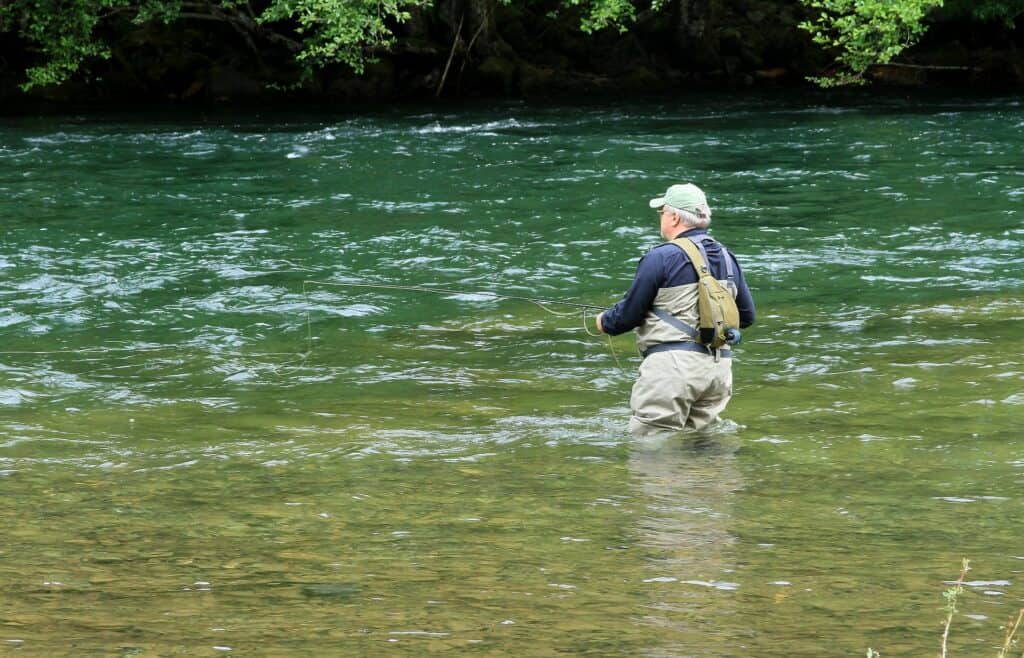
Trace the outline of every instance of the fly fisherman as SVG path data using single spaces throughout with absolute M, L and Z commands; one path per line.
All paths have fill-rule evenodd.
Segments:
M 621 301 L 596 317 L 598 331 L 615 336 L 636 328 L 638 348 L 643 356 L 638 378 L 632 389 L 630 431 L 637 435 L 650 430 L 699 430 L 714 422 L 726 407 L 732 395 L 731 351 L 727 347 L 716 349 L 700 344 L 693 328 L 698 326 L 698 273 L 684 250 L 669 241 L 653 248 L 641 259 L 633 282 Z M 735 257 L 720 243 L 706 233 L 712 215 L 704 193 L 695 185 L 688 183 L 669 187 L 663 196 L 651 200 L 649 205 L 660 213 L 660 233 L 665 240 L 688 238 L 703 247 L 704 257 L 714 278 L 728 283 L 736 302 L 740 329 L 750 326 L 756 318 L 752 296 Z

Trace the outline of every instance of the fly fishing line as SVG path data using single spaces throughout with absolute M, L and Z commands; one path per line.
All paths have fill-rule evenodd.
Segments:
M 347 282 L 328 282 L 316 280 L 305 280 L 303 284 L 303 292 L 306 303 L 307 341 L 307 354 L 312 351 L 312 336 L 308 285 L 316 285 L 339 288 L 355 288 L 406 291 L 454 296 L 458 295 L 479 297 L 484 296 L 496 299 L 522 301 L 534 304 L 549 314 L 559 317 L 569 317 L 581 312 L 584 330 L 589 336 L 599 337 L 600 334 L 590 332 L 588 324 L 588 310 L 603 310 L 605 307 L 562 300 L 553 300 L 485 291 L 474 291 L 411 285 Z M 611 336 L 606 334 L 609 350 L 618 368 L 622 368 L 611 341 Z M 573 307 L 578 310 L 563 312 L 553 310 L 551 306 L 562 306 Z

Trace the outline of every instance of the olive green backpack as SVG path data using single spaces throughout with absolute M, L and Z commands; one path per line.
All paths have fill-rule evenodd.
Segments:
M 706 252 L 701 244 L 686 238 L 671 240 L 687 254 L 699 277 L 698 286 L 698 309 L 699 317 L 697 339 L 700 343 L 712 348 L 718 348 L 738 342 L 739 314 L 732 290 L 714 277 L 707 264 Z M 723 246 L 723 256 L 726 262 L 728 285 L 734 287 L 732 263 Z

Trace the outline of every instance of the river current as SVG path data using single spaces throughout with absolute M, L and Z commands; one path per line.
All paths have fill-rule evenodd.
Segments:
M 996 655 L 1006 623 L 1024 603 L 1021 489 L 1024 482 L 1024 104 L 1019 100 L 716 96 L 662 103 L 571 105 L 500 103 L 451 110 L 423 107 L 344 114 L 230 113 L 67 116 L 9 119 L 0 127 L 0 589 L 0 653 L 27 655 L 431 655 L 745 657 L 937 654 L 945 615 L 942 594 L 968 557 L 972 567 L 950 633 L 951 655 Z M 626 433 L 629 391 L 639 360 L 630 337 L 592 337 L 572 307 L 495 299 L 486 292 L 610 306 L 627 289 L 639 257 L 661 239 L 647 200 L 682 180 L 702 185 L 714 210 L 711 232 L 737 254 L 758 304 L 758 323 L 745 332 L 734 367 L 736 394 L 720 427 L 706 435 L 638 442 Z M 345 287 L 346 283 L 414 285 L 461 291 L 450 294 Z

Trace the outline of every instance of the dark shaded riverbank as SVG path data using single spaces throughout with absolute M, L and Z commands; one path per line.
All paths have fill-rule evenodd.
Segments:
M 578 30 L 578 17 L 554 16 L 543 7 L 495 6 L 482 13 L 452 1 L 415 12 L 409 22 L 396 27 L 397 43 L 359 75 L 340 65 L 319 71 L 303 81 L 290 51 L 250 44 L 227 25 L 183 21 L 158 25 L 110 27 L 104 37 L 111 47 L 111 59 L 92 61 L 71 83 L 24 93 L 18 87 L 33 60 L 24 43 L 8 34 L 0 46 L 0 108 L 14 112 L 95 104 L 321 103 L 340 104 L 392 102 L 434 98 L 551 97 L 570 99 L 576 96 L 635 97 L 719 89 L 810 87 L 807 77 L 827 71 L 831 60 L 798 26 L 809 9 L 794 1 L 707 2 L 677 2 L 661 13 L 641 12 L 628 32 L 604 31 L 588 35 Z M 982 91 L 1024 88 L 1024 53 L 1021 32 L 999 22 L 980 24 L 949 19 L 932 24 L 923 42 L 901 57 L 901 63 L 873 68 L 868 77 L 881 85 Z

